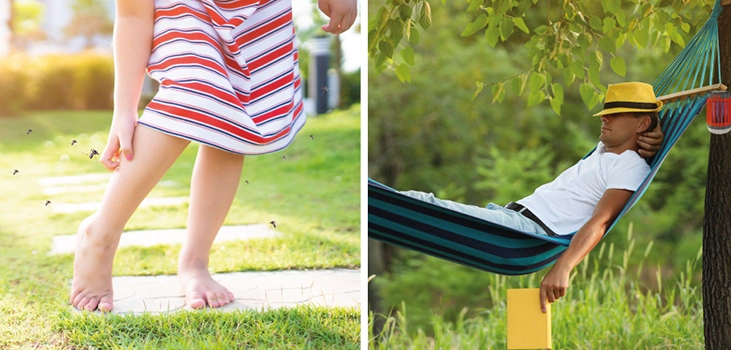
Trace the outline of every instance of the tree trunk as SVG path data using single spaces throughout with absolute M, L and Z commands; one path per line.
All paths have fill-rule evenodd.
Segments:
M 731 214 L 731 134 L 717 135 L 711 135 L 708 165 L 703 238 L 702 285 L 704 312 L 704 332 L 706 350 L 731 349 L 731 264 L 729 260 L 731 256 Z M 725 9 L 721 14 L 719 20 L 719 35 L 721 74 L 724 84 L 729 86 L 731 82 L 731 9 Z

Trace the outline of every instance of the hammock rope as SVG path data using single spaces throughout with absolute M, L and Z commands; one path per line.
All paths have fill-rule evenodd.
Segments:
M 368 187 L 368 231 L 371 238 L 482 270 L 505 275 L 520 275 L 534 272 L 551 265 L 568 246 L 575 233 L 552 237 L 519 231 L 406 196 L 389 187 L 369 178 Z M 687 45 L 652 84 L 657 96 L 667 95 L 721 83 L 717 19 L 723 8 L 717 0 L 709 19 Z M 686 98 L 667 102 L 659 114 L 665 138 L 660 150 L 649 162 L 651 171 L 624 207 L 617 218 L 605 233 L 609 232 L 644 194 L 671 149 L 696 116 L 704 108 L 708 94 L 695 94 Z

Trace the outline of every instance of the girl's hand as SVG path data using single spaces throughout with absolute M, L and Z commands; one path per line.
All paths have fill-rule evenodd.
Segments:
M 131 112 L 123 113 L 115 112 L 110 130 L 108 141 L 101 155 L 101 162 L 109 171 L 113 171 L 119 167 L 120 163 L 120 157 L 124 156 L 129 161 L 133 160 L 132 139 L 138 117 L 136 112 Z
M 321 11 L 330 18 L 330 22 L 322 27 L 323 30 L 336 35 L 344 32 L 352 26 L 357 16 L 357 4 L 356 0 L 318 0 L 318 6 Z

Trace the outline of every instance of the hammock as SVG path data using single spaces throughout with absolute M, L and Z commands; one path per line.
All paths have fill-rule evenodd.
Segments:
M 371 238 L 482 270 L 505 275 L 521 275 L 535 272 L 552 264 L 566 249 L 575 233 L 552 237 L 519 231 L 406 196 L 389 187 L 369 178 L 368 187 L 368 233 Z M 722 8 L 718 0 L 708 21 L 652 85 L 656 93 L 665 104 L 659 114 L 665 138 L 660 150 L 649 162 L 651 171 L 631 197 L 607 232 L 612 229 L 617 222 L 643 195 L 670 150 L 695 117 L 703 108 L 708 97 L 705 92 L 726 88 L 721 84 L 717 21 Z

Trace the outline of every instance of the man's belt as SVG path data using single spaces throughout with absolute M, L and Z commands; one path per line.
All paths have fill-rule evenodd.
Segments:
M 514 202 L 511 202 L 504 206 L 506 208 L 517 212 L 536 223 L 550 236 L 556 236 L 556 234 L 542 222 L 539 218 L 535 216 L 532 212 L 522 205 Z

